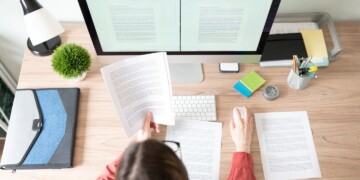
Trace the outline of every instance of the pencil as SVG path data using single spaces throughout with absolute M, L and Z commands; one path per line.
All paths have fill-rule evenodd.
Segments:
M 293 69 L 296 74 L 297 65 L 296 67 L 296 55 L 293 55 Z

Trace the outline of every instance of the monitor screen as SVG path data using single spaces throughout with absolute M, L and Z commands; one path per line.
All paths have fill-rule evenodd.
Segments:
M 261 54 L 267 37 L 279 6 L 281 0 L 78 0 L 94 45 L 98 55 L 109 55 L 140 54 L 152 52 L 165 51 L 170 54 Z

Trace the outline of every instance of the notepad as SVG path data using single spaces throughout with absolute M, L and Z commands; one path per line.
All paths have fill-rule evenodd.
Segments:
M 307 53 L 308 53 L 308 56 L 311 56 L 317 58 L 327 58 L 328 56 L 324 38 L 323 32 L 320 28 L 319 30 L 301 30 L 301 33 L 303 37 Z
M 239 92 L 241 94 L 246 98 L 248 98 L 258 89 L 266 82 L 260 75 L 255 72 L 257 71 L 251 71 L 243 77 L 233 86 L 235 90 Z
M 311 62 L 316 65 L 319 66 L 328 66 L 329 64 L 328 55 L 326 46 L 324 38 L 323 31 L 320 29 L 316 30 L 301 30 L 301 33 L 303 37 L 306 49 L 308 56 L 312 56 Z

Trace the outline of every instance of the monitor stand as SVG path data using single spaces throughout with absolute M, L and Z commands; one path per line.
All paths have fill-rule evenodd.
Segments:
M 198 83 L 202 82 L 204 78 L 203 74 L 202 65 L 201 63 L 169 63 L 169 65 L 171 80 L 172 83 Z

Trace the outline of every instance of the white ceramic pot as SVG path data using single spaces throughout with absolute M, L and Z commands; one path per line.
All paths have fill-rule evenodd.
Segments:
M 84 72 L 83 74 L 77 77 L 73 78 L 70 79 L 74 82 L 80 82 L 81 81 L 86 77 L 87 73 L 88 72 Z

